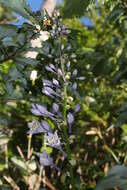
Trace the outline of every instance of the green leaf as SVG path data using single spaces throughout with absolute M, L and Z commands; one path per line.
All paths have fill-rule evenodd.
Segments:
M 31 161 L 26 162 L 27 166 L 31 171 L 35 171 L 37 168 L 36 162 L 33 160 L 29 160 Z
M 123 112 L 119 115 L 119 116 L 116 123 L 115 127 L 120 127 L 122 124 L 127 122 L 127 111 Z
M 15 35 L 17 33 L 18 29 L 17 27 L 11 24 L 1 24 L 0 27 L 0 38 L 11 37 Z
M 9 75 L 8 73 L 9 77 L 9 81 L 17 80 L 17 79 L 21 77 L 21 75 L 19 71 L 18 72 L 17 68 L 11 68 L 9 71 Z
M 127 134 L 127 124 L 123 124 L 121 127 L 124 133 Z
M 121 190 L 126 190 L 127 188 L 127 167 L 120 165 L 116 165 L 118 166 L 114 166 L 111 170 L 110 168 L 107 178 L 99 182 L 96 187 L 95 190 L 108 190 L 115 187 L 120 187 Z
M 15 165 L 24 170 L 27 170 L 28 169 L 26 163 L 23 161 L 19 159 L 15 156 L 11 158 L 11 160 Z
M 17 58 L 14 60 L 20 64 L 29 65 L 34 66 L 38 64 L 40 62 L 36 60 L 35 59 L 22 57 L 20 58 L 21 57 Z
M 26 1 L 24 0 L 0 0 L 0 3 L 9 8 L 10 8 L 15 12 L 19 14 L 24 17 L 24 18 L 29 19 L 29 17 L 30 17 L 28 13 L 25 9 L 27 6 Z

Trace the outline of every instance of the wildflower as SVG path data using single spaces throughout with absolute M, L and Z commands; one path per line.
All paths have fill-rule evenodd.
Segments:
M 40 123 L 37 121 L 33 121 L 29 123 L 28 124 L 29 129 L 30 129 L 27 133 L 32 135 L 35 134 L 44 133 L 45 131 L 42 127 Z
M 55 92 L 52 88 L 48 87 L 44 87 L 42 90 L 43 93 L 53 98 L 55 98 L 55 95 L 57 97 L 61 97 L 61 95 Z
M 66 154 L 63 150 L 61 146 L 60 138 L 59 138 L 56 130 L 55 133 L 48 133 L 45 137 L 46 145 L 50 146 L 59 150 L 63 153 L 64 157 L 66 157 Z
M 43 79 L 43 86 L 46 86 L 53 87 L 53 85 L 51 81 L 49 80 L 47 80 Z
M 50 19 L 45 18 L 43 21 L 43 25 L 46 26 L 51 26 L 52 24 Z
M 69 112 L 67 115 L 67 122 L 69 126 L 69 133 L 71 133 L 71 128 L 74 121 L 74 117 L 72 113 Z
M 44 106 L 36 104 L 32 104 L 32 108 L 31 111 L 34 115 L 39 116 L 45 116 L 51 118 L 52 120 L 56 120 L 55 117 L 56 116 L 52 113 L 48 111 L 47 110 Z
M 59 82 L 58 80 L 57 82 L 57 80 L 53 78 L 52 82 L 56 87 L 60 87 Z
M 44 132 L 52 132 L 52 131 L 49 124 L 47 123 L 49 122 L 47 122 L 43 120 L 42 119 L 41 124 L 42 128 L 46 131 Z
M 38 52 L 34 51 L 28 51 L 25 55 L 26 58 L 29 58 L 36 59 L 36 58 L 38 54 Z
M 37 72 L 38 71 L 34 70 L 31 72 L 30 78 L 33 82 L 34 81 L 37 79 Z
M 59 105 L 55 103 L 53 103 L 52 108 L 53 106 L 53 110 L 56 114 L 59 110 Z
M 34 134 L 44 133 L 48 132 L 52 132 L 52 131 L 49 125 L 46 121 L 42 120 L 40 124 L 39 122 L 35 120 L 35 121 L 30 122 L 29 121 L 28 126 L 30 130 L 26 133 L 33 135 Z
M 40 165 L 43 166 L 53 166 L 54 164 L 53 165 L 53 160 L 46 152 L 46 151 L 41 152 L 43 153 L 38 153 L 39 158 L 40 162 Z
M 77 113 L 80 109 L 81 108 L 80 104 L 76 104 L 74 108 L 74 113 Z
M 72 84 L 72 89 L 73 91 L 77 90 L 77 83 L 75 81 L 73 85 Z

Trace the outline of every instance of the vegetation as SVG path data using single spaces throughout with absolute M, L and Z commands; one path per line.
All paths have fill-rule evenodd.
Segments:
M 127 4 L 125 0 L 109 0 L 87 1 L 65 0 L 63 4 L 57 7 L 62 17 L 62 24 L 59 25 L 66 30 L 66 37 L 60 37 L 58 24 L 61 19 L 57 12 L 57 16 L 50 18 L 47 13 L 39 12 L 32 12 L 30 8 L 24 0 L 0 0 L 1 6 L 5 8 L 10 16 L 1 11 L 0 20 L 0 119 L 0 181 L 1 189 L 30 189 L 28 190 L 37 189 L 49 189 L 53 190 L 57 189 L 64 190 L 72 189 L 85 190 L 127 190 L 127 153 L 126 149 L 127 135 L 127 71 L 126 63 L 127 59 L 127 39 L 126 35 L 127 29 Z M 79 112 L 75 114 L 75 119 L 72 128 L 71 134 L 60 133 L 63 149 L 67 154 L 69 144 L 70 148 L 69 159 L 63 157 L 61 153 L 51 147 L 44 147 L 44 135 L 35 135 L 31 136 L 27 134 L 28 130 L 28 123 L 39 119 L 30 112 L 31 103 L 47 105 L 47 110 L 51 110 L 52 99 L 42 94 L 42 89 L 43 85 L 42 80 L 51 78 L 53 75 L 45 70 L 45 66 L 49 66 L 50 63 L 58 65 L 61 57 L 66 67 L 67 62 L 71 63 L 68 71 L 69 75 L 73 76 L 71 82 L 73 90 L 68 89 L 69 93 L 65 107 L 73 112 L 75 105 L 80 104 L 81 108 Z M 52 156 L 58 169 L 48 167 L 42 168 L 39 162 L 38 152 L 43 152 L 45 149 L 47 154 Z M 14 19 L 12 11 L 24 17 L 27 21 L 21 26 L 16 26 L 9 22 Z M 51 118 L 43 118 L 53 130 L 59 129 L 59 125 L 53 122 Z M 81 21 L 84 17 L 88 17 L 90 21 L 89 25 L 85 26 Z M 36 46 L 37 39 L 41 39 L 40 46 Z M 76 68 L 78 72 L 78 75 L 73 74 Z M 61 56 L 60 47 L 64 53 Z M 74 80 L 79 77 L 84 80 Z M 54 25 L 58 30 L 53 31 Z M 65 136 L 69 139 L 64 142 Z M 78 84 L 77 90 L 74 84 Z M 34 46 L 30 45 L 33 40 Z M 71 171 L 71 167 L 73 170 L 73 177 Z M 36 74 L 32 77 L 31 73 Z

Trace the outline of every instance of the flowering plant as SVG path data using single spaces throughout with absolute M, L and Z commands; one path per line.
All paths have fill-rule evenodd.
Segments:
M 51 48 L 46 55 L 48 59 L 48 64 L 47 61 L 45 67 L 45 71 L 47 78 L 43 77 L 42 84 L 42 94 L 51 99 L 51 103 L 48 110 L 48 106 L 44 104 L 35 104 L 37 103 L 32 104 L 31 112 L 35 115 L 39 117 L 39 119 L 31 122 L 28 124 L 29 128 L 28 134 L 32 137 L 32 135 L 41 134 L 43 135 L 43 149 L 41 153 L 37 153 L 40 161 L 41 169 L 45 166 L 50 166 L 55 168 L 59 170 L 59 168 L 54 164 L 53 159 L 47 152 L 47 146 L 57 150 L 63 155 L 64 159 L 67 159 L 70 170 L 69 174 L 71 181 L 71 187 L 75 190 L 75 186 L 73 172 L 73 168 L 71 164 L 72 155 L 71 151 L 70 142 L 69 136 L 73 130 L 72 126 L 75 120 L 75 115 L 80 109 L 80 103 L 74 105 L 74 98 L 79 97 L 77 90 L 78 86 L 76 80 L 84 80 L 84 77 L 78 77 L 78 69 L 72 69 L 71 60 L 76 62 L 76 58 L 75 54 L 71 52 L 72 45 L 68 42 L 67 38 L 70 33 L 70 31 L 67 27 L 62 24 L 62 20 L 57 12 L 55 12 L 52 21 L 52 25 L 49 31 L 50 35 L 49 39 L 43 44 L 44 51 L 47 43 L 51 41 L 55 44 Z M 51 120 L 54 124 L 54 129 L 50 126 Z

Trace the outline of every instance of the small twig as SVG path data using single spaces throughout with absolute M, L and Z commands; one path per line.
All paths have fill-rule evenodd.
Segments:
M 23 153 L 20 147 L 18 146 L 17 145 L 17 149 L 20 156 L 23 160 L 24 162 L 25 160 L 25 158 Z
M 104 151 L 105 150 L 111 154 L 115 161 L 119 164 L 120 164 L 120 162 L 118 158 L 112 150 L 108 145 L 104 145 L 103 149 L 104 147 Z
M 45 174 L 45 177 L 42 178 L 42 182 L 46 184 L 44 185 L 48 185 L 46 186 L 51 190 L 56 190 L 56 189 L 51 183 Z
M 10 176 L 3 176 L 6 181 L 10 184 L 13 189 L 14 190 L 20 190 L 20 189 L 14 181 Z
M 122 4 L 125 8 L 126 10 L 127 8 L 127 3 L 123 0 L 121 0 Z
M 28 137 L 28 147 L 27 158 L 30 159 L 31 155 L 31 145 L 32 137 L 31 133 Z

